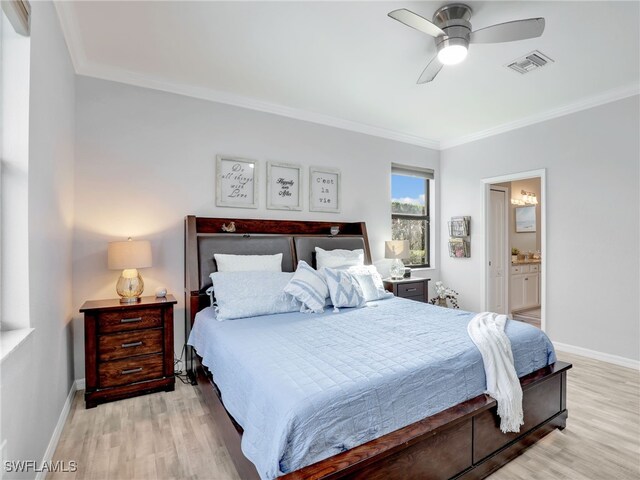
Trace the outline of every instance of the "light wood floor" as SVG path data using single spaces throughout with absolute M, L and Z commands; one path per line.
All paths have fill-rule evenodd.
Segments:
M 541 329 L 541 308 L 537 307 L 532 309 L 522 311 L 512 314 L 512 318 L 515 320 L 522 321 Z
M 77 394 L 53 460 L 78 461 L 78 472 L 50 474 L 48 479 L 181 479 L 234 480 L 238 477 L 197 389 L 177 382 L 176 392 L 153 394 L 103 405 L 85 411 L 81 391 Z M 574 367 L 569 373 L 568 388 L 569 423 L 564 431 L 555 431 L 540 441 L 519 457 L 488 478 L 492 480 L 535 480 L 570 479 L 619 480 L 640 478 L 640 384 L 638 371 L 559 352 L 559 359 L 573 363 Z

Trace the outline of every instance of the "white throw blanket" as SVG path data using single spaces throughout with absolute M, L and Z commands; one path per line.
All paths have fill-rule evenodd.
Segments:
M 487 393 L 497 401 L 497 412 L 501 420 L 500 428 L 503 433 L 512 432 L 518 432 L 523 424 L 522 389 L 514 366 L 513 355 L 509 339 L 504 331 L 507 316 L 488 312 L 484 312 L 476 315 L 470 322 L 467 329 L 470 337 L 479 350 L 483 359 L 487 385 Z

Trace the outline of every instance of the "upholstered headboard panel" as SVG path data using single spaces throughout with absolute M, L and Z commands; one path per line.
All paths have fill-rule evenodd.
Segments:
M 282 235 L 250 235 L 246 236 L 241 234 L 212 234 L 198 237 L 199 287 L 199 291 L 203 292 L 212 284 L 209 275 L 217 270 L 217 266 L 214 260 L 214 254 L 257 255 L 269 255 L 283 253 L 282 264 L 282 271 L 291 272 L 295 270 L 295 265 L 293 245 L 293 237 Z
M 362 249 L 365 251 L 365 263 L 371 263 L 368 253 L 368 245 L 365 245 L 365 239 L 361 236 L 338 236 L 334 237 L 306 236 L 295 236 L 294 242 L 297 259 L 298 261 L 303 260 L 316 269 L 315 254 L 315 247 L 319 247 L 325 250 L 343 249 L 347 250 Z
M 214 218 L 187 216 L 185 220 L 185 307 L 187 319 L 186 325 L 188 330 L 195 319 L 195 313 L 209 304 L 209 298 L 204 292 L 211 284 L 209 274 L 217 270 L 213 255 L 217 253 L 236 254 L 268 254 L 283 253 L 283 271 L 294 271 L 298 260 L 295 239 L 302 258 L 312 265 L 315 245 L 328 250 L 339 248 L 344 249 L 364 248 L 365 254 L 365 263 L 371 262 L 366 226 L 363 222 L 334 222 L 283 220 Z M 339 231 L 337 236 L 331 237 L 330 232 L 337 227 Z M 235 230 L 234 234 L 225 232 L 232 224 Z

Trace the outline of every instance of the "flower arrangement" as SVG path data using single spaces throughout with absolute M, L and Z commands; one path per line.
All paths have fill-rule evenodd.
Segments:
M 437 296 L 431 299 L 429 303 L 440 306 L 447 307 L 447 300 L 451 300 L 452 306 L 455 310 L 459 308 L 457 300 L 458 293 L 452 289 L 447 287 L 440 281 L 435 282 L 435 289 Z

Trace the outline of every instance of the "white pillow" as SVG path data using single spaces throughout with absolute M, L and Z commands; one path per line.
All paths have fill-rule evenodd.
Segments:
M 210 276 L 215 294 L 217 319 L 221 321 L 281 313 L 300 311 L 301 303 L 292 296 L 284 292 L 284 288 L 295 274 L 288 272 L 270 272 L 266 271 L 258 272 L 240 272 L 214 272 Z
M 331 250 L 327 251 L 319 247 L 315 247 L 316 257 L 316 266 L 317 270 L 321 270 L 323 268 L 341 268 L 359 265 L 364 265 L 364 253 L 363 249 L 348 250 L 340 249 Z
M 339 307 L 362 307 L 366 302 L 361 288 L 356 279 L 346 271 L 328 268 L 321 270 L 325 277 L 329 290 L 332 303 L 335 309 Z
M 290 294 L 303 304 L 301 311 L 319 313 L 323 313 L 326 302 L 329 292 L 327 284 L 323 274 L 315 270 L 304 261 L 300 260 L 298 264 L 296 271 L 293 277 L 284 289 L 285 292 Z
M 214 254 L 214 258 L 217 266 L 217 271 L 221 272 L 244 271 L 263 271 L 282 272 L 282 253 L 272 255 L 244 255 L 222 254 Z
M 392 293 L 385 290 L 382 278 L 375 266 L 371 265 L 363 265 L 359 266 L 349 267 L 347 270 L 357 281 L 363 292 L 364 297 L 367 302 L 392 297 Z

